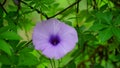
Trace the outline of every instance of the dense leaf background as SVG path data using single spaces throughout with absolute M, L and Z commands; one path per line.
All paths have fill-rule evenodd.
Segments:
M 120 0 L 0 0 L 0 68 L 120 68 Z M 41 51 L 35 50 L 31 40 L 32 34 L 33 29 L 36 23 L 40 21 L 49 19 L 50 18 L 56 18 L 71 26 L 75 28 L 78 34 L 78 36 L 79 40 L 74 49 L 62 58 L 58 60 L 51 60 L 43 55 L 42 55 Z

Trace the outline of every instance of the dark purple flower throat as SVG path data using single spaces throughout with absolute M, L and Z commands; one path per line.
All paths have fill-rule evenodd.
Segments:
M 53 46 L 55 46 L 60 43 L 60 39 L 59 36 L 57 36 L 51 35 L 49 41 Z

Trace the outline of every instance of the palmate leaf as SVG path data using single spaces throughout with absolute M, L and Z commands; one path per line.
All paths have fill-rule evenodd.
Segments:
M 114 23 L 112 24 L 120 25 L 120 15 L 118 15 L 117 18 L 116 18 Z
M 113 27 L 112 30 L 113 33 L 116 38 L 120 41 L 120 29 L 116 27 Z
M 44 11 L 42 10 L 48 10 L 49 7 L 52 3 L 53 5 L 54 0 L 32 0 L 30 4 L 31 5 L 35 4 L 35 6 L 33 7 L 38 8 L 39 6 L 40 10 Z
M 31 48 L 25 48 L 19 52 L 20 56 L 19 55 L 18 66 L 34 66 L 35 65 L 36 66 L 37 65 L 39 61 L 39 57 L 37 56 L 35 55 L 37 55 L 33 49 Z
M 100 7 L 100 11 L 102 11 L 106 10 L 106 9 L 108 6 L 108 4 L 106 4 Z
M 38 64 L 37 68 L 43 68 L 47 67 L 50 63 L 50 60 L 44 56 L 41 56 L 40 59 L 39 66 Z
M 74 61 L 73 61 L 64 68 L 76 68 L 76 65 Z
M 11 65 L 12 64 L 11 61 L 7 55 L 1 55 L 0 58 L 0 62 L 3 64 L 7 65 Z
M 104 30 L 99 32 L 98 39 L 101 41 L 99 42 L 104 42 L 111 38 L 113 34 L 111 28 L 106 28 L 108 29 L 104 29 Z
M 7 31 L 10 29 L 10 26 L 3 26 L 5 27 L 0 27 L 0 33 Z
M 2 8 L 0 6 L 0 17 L 3 17 L 3 13 L 4 15 Z
M 106 27 L 104 26 L 106 25 L 100 24 L 102 23 L 97 23 L 97 21 L 95 22 L 94 23 L 90 28 L 89 30 L 96 31 L 98 31 Z
M 23 65 L 28 66 L 37 65 L 39 61 L 38 62 L 38 58 L 31 53 L 21 53 L 19 57 L 19 61 L 18 65 L 21 66 L 25 66 Z
M 1 50 L 8 54 L 9 55 L 13 54 L 12 53 L 11 50 L 11 46 L 6 42 L 4 40 L 0 39 L 0 50 Z
M 12 40 L 21 40 L 21 38 L 17 33 L 10 31 L 5 31 L 7 32 L 0 33 L 0 37 L 1 39 Z
M 111 12 L 107 12 L 103 13 L 104 12 L 98 12 L 97 14 L 96 12 L 96 17 L 103 22 L 105 22 L 107 24 L 111 24 L 112 18 L 112 13 Z
M 99 64 L 95 64 L 94 67 L 95 68 L 105 68 Z

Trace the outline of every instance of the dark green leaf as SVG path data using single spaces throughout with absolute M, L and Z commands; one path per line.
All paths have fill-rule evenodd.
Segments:
M 75 65 L 74 61 L 73 61 L 64 68 L 76 68 L 76 63 Z
M 115 37 L 119 40 L 120 40 L 120 29 L 116 27 L 114 27 L 113 26 L 112 31 Z
M 104 12 L 98 12 L 97 14 L 96 12 L 96 17 L 103 22 L 105 22 L 107 24 L 111 24 L 112 18 L 112 13 L 111 12 L 107 12 L 103 13 Z
M 95 31 L 101 30 L 101 29 L 105 28 L 105 25 L 101 24 L 102 23 L 97 23 L 95 22 L 90 28 L 90 30 Z
M 120 63 L 120 54 L 116 56 L 116 58 Z
M 50 63 L 49 59 L 43 56 L 40 57 L 40 62 L 38 66 L 36 67 L 40 68 L 44 68 L 47 67 Z
M 114 23 L 117 25 L 120 25 L 120 15 L 118 15 L 117 18 L 116 18 Z
M 103 5 L 101 8 L 100 6 L 100 11 L 102 11 L 106 10 L 106 9 L 108 6 L 108 4 Z
M 32 1 L 30 0 L 23 0 L 26 1 Z
M 24 49 L 19 52 L 21 53 L 25 53 L 32 52 L 34 50 L 30 48 L 24 48 Z
M 30 66 L 38 64 L 39 60 L 38 62 L 37 56 L 36 58 L 32 53 L 21 53 L 19 57 L 19 65 L 22 66 L 20 65 L 25 65 Z
M 10 65 L 2 65 L 1 68 L 10 68 L 12 66 Z
M 90 34 L 85 34 L 84 37 L 88 39 L 85 39 L 85 41 L 95 40 L 96 39 L 94 35 Z
M 87 17 L 85 22 L 87 23 L 91 23 L 90 22 L 94 21 L 94 17 L 92 16 L 85 16 Z M 90 15 L 89 13 L 88 15 Z
M 0 49 L 7 53 L 9 55 L 13 54 L 12 53 L 11 50 L 11 46 L 6 42 L 5 41 L 0 39 Z
M 106 28 L 108 29 L 104 29 L 104 30 L 99 32 L 98 39 L 102 42 L 104 42 L 111 38 L 113 34 L 111 28 Z
M 21 40 L 21 38 L 17 33 L 9 31 L 5 31 L 7 32 L 4 32 L 0 34 L 0 38 L 8 40 Z
M 3 25 L 3 18 L 0 18 L 0 27 L 4 26 Z
M 6 55 L 1 55 L 0 58 L 0 62 L 3 64 L 7 65 L 11 65 L 11 62 L 8 56 Z
M 9 30 L 11 28 L 9 26 L 5 26 L 0 28 L 0 33 L 4 32 Z
M 3 16 L 3 11 L 1 7 L 0 8 L 0 18 L 4 17 Z
M 105 68 L 99 64 L 95 64 L 93 68 Z
M 8 13 L 8 17 L 14 18 L 13 17 L 17 16 L 17 12 L 15 11 L 11 11 Z
M 71 26 L 72 26 L 72 22 L 70 21 L 64 21 L 65 23 Z

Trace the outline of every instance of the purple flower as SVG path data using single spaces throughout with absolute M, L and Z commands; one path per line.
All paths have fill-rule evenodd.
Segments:
M 69 52 L 75 47 L 76 43 L 78 40 L 77 33 L 75 29 L 69 26 L 64 23 L 59 21 L 59 20 L 54 19 L 50 19 L 48 20 L 40 22 L 42 23 L 37 23 L 37 24 L 34 29 L 33 34 L 33 38 L 32 36 L 33 43 L 35 47 L 35 49 L 40 50 L 41 50 L 43 54 L 47 57 L 51 59 L 59 59 L 61 58 Z

